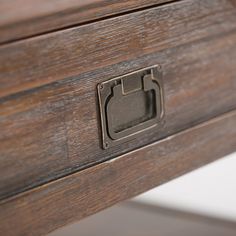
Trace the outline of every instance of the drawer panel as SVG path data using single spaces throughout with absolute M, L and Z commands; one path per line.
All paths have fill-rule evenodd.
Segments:
M 223 113 L 236 108 L 236 84 L 235 80 L 236 34 L 235 10 L 229 1 L 185 1 L 166 6 L 148 10 L 117 18 L 24 41 L 0 48 L 1 60 L 1 80 L 0 119 L 0 171 L 2 175 L 0 182 L 0 198 L 6 197 L 106 160 L 135 149 Z M 165 95 L 165 116 L 162 124 L 158 130 L 151 130 L 144 132 L 137 138 L 133 139 L 126 143 L 103 150 L 101 146 L 101 135 L 96 88 L 97 84 L 108 79 L 145 67 L 151 66 L 157 64 L 161 64 L 163 69 L 163 87 Z M 18 93 L 10 95 L 13 91 Z
M 0 171 L 2 175 L 0 182 L 2 196 L 61 176 L 86 166 L 115 156 L 151 142 L 210 118 L 228 110 L 235 108 L 236 94 L 235 75 L 236 71 L 234 59 L 236 54 L 235 44 L 236 40 L 236 34 L 234 33 L 221 37 L 202 41 L 157 53 L 151 54 L 127 63 L 123 63 L 89 73 L 57 83 L 52 84 L 2 99 L 0 108 L 1 114 L 0 125 L 1 129 L 0 156 Z M 96 93 L 96 85 L 104 79 L 118 74 L 121 68 L 125 71 L 162 61 L 164 74 L 165 108 L 164 123 L 157 132 L 146 131 L 140 137 L 125 144 L 105 150 L 101 150 L 100 124 L 98 118 L 98 107 Z

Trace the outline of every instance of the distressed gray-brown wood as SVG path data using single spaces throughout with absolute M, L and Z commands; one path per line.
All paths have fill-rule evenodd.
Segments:
M 236 29 L 236 9 L 231 0 L 207 0 L 203 1 L 188 0 L 165 5 L 159 7 L 105 20 L 87 25 L 40 36 L 12 44 L 6 45 L 0 48 L 0 97 L 64 79 L 70 76 L 77 76 L 90 71 L 126 61 L 131 61 L 144 55 L 155 52 L 193 42 L 204 38 L 215 37 L 220 34 L 224 35 L 231 31 Z M 124 72 L 121 68 L 119 74 Z
M 112 0 L 114 1 L 100 0 L 26 0 L 0 0 L 0 43 L 5 43 L 10 41 L 19 39 L 37 34 L 48 32 L 52 30 L 56 30 L 78 24 L 84 23 L 106 17 L 131 11 L 137 9 L 165 3 L 171 1 L 165 0 Z
M 235 78 L 236 70 L 235 62 L 236 54 L 236 32 L 234 31 L 221 36 L 214 36 L 187 44 L 153 53 L 128 61 L 83 74 L 58 83 L 54 83 L 0 99 L 0 170 L 1 174 L 0 185 L 0 198 L 6 197 L 60 177 L 82 168 L 114 157 L 189 127 L 236 108 L 236 82 Z M 149 130 L 127 143 L 110 148 L 106 151 L 102 150 L 101 145 L 100 125 L 96 92 L 96 84 L 114 76 L 118 76 L 121 72 L 126 73 L 144 67 L 162 63 L 165 98 L 165 117 L 158 131 Z
M 57 180 L 0 202 L 0 234 L 7 236 L 22 235 L 26 236 L 31 235 L 44 235 L 62 226 L 81 219 L 95 213 L 116 203 L 134 196 L 203 165 L 213 161 L 231 152 L 236 150 L 236 111 L 223 115 L 174 135 L 160 141 L 92 167 Z

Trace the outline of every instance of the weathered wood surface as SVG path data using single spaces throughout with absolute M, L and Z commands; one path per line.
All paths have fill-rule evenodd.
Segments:
M 69 223 L 79 220 L 123 200 L 130 198 L 172 179 L 193 169 L 213 161 L 235 150 L 236 150 L 236 110 L 216 118 L 152 144 L 100 164 L 57 180 L 0 202 L 0 234 L 7 236 L 22 235 L 26 236 L 31 235 L 43 235 Z
M 0 97 L 4 96 L 64 79 L 70 76 L 77 76 L 83 73 L 99 69 L 122 62 L 127 62 L 132 63 L 133 60 L 148 54 L 190 43 L 204 38 L 215 37 L 226 34 L 236 29 L 236 9 L 231 0 L 208 0 L 202 1 L 188 0 L 165 5 L 159 7 L 138 12 L 98 22 L 37 37 L 0 47 Z M 121 74 L 125 72 L 120 68 L 119 73 Z
M 70 173 L 74 171 L 119 155 L 179 131 L 223 113 L 236 108 L 236 82 L 235 78 L 236 70 L 235 64 L 236 52 L 236 33 L 232 32 L 223 36 L 200 40 L 200 41 L 154 53 L 129 61 L 81 75 L 59 83 L 55 83 L 22 93 L 0 99 L 0 170 L 1 174 L 0 185 L 0 197 L 5 197 Z M 166 113 L 162 124 L 159 129 L 154 131 L 150 130 L 141 134 L 139 138 L 134 139 L 127 143 L 105 150 L 101 149 L 100 125 L 96 92 L 97 83 L 111 77 L 119 75 L 120 71 L 126 72 L 134 70 L 144 66 L 148 66 L 157 63 L 162 63 L 164 76 L 165 108 Z
M 40 34 L 54 30 L 58 30 L 63 28 L 96 20 L 106 17 L 108 17 L 119 14 L 123 14 L 138 9 L 148 7 L 165 3 L 171 1 L 165 0 L 112 0 L 114 1 L 100 0 L 26 0 L 0 0 L 0 43 L 4 43 L 38 34 Z
M 0 14 L 0 22 L 1 42 L 19 38 L 45 32 L 45 26 L 48 31 L 73 24 L 90 23 L 3 45 L 0 48 L 0 188 L 0 235 L 42 235 L 70 222 L 81 219 L 118 202 L 136 195 L 186 172 L 216 159 L 236 149 L 236 97 L 236 15 L 235 0 L 178 1 L 153 8 L 121 15 L 111 18 L 105 17 L 167 1 L 106 1 L 100 0 L 60 2 L 50 10 L 49 2 L 43 0 L 38 8 L 39 1 L 35 1 L 35 13 L 24 14 L 25 8 L 18 8 L 18 23 L 14 21 L 16 13 L 9 8 L 10 15 Z M 158 131 L 149 130 L 130 142 L 105 150 L 101 149 L 100 126 L 96 90 L 97 84 L 107 79 L 155 64 L 161 64 L 163 71 L 163 83 L 165 95 L 165 117 Z M 0 12 L 10 6 L 7 1 L 1 0 Z M 14 5 L 24 0 L 14 0 Z M 195 127 L 191 127 L 202 122 L 206 122 Z M 33 19 L 32 26 L 28 23 Z M 110 11 L 112 5 L 114 12 Z M 153 144 L 140 148 L 153 142 Z

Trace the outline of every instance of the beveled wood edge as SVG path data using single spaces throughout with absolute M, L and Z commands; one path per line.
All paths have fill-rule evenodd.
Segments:
M 70 0 L 72 1 L 63 0 L 55 2 L 52 9 L 52 1 L 42 0 L 38 0 L 34 1 L 30 0 L 22 0 L 6 1 L 2 0 L 0 10 L 0 45 L 13 42 L 42 34 L 48 33 L 54 31 L 60 30 L 77 25 L 89 23 L 103 19 L 123 14 L 127 14 L 130 12 L 141 10 L 147 8 L 169 3 L 180 0 L 144 0 L 138 1 L 120 0 L 115 2 L 101 0 L 97 1 L 93 0 L 86 1 Z
M 206 122 L 139 149 L 92 167 L 57 180 L 36 188 L 4 200 L 0 204 L 0 233 L 4 233 L 4 235 L 33 235 L 43 235 L 69 223 L 79 220 L 126 199 L 133 197 L 154 187 L 192 170 L 215 160 L 236 150 L 236 111 L 232 111 Z

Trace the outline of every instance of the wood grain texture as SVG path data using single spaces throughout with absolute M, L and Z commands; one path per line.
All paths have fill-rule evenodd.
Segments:
M 189 127 L 236 108 L 236 83 L 235 79 L 236 69 L 235 65 L 236 51 L 236 31 L 220 36 L 215 36 L 161 51 L 148 54 L 130 61 L 124 62 L 70 78 L 61 82 L 54 83 L 0 99 L 0 171 L 2 175 L 0 182 L 0 197 L 3 198 L 68 174 L 82 168 L 114 157 Z M 125 73 L 134 70 L 159 63 L 162 64 L 165 96 L 165 117 L 159 130 L 143 132 L 139 137 L 121 145 L 103 151 L 101 147 L 100 125 L 96 92 L 96 87 L 98 83 L 114 76 L 118 76 L 121 71 Z
M 78 172 L 42 186 L 0 202 L 0 234 L 5 236 L 12 235 L 24 236 L 33 235 L 43 235 L 69 223 L 76 221 L 110 206 L 125 199 L 130 198 L 150 189 L 167 181 L 217 159 L 231 152 L 236 150 L 236 111 L 226 114 L 174 135 L 160 141 L 118 157 L 82 171 Z
M 174 3 L 102 21 L 33 38 L 16 43 L 6 45 L 0 48 L 0 81 L 1 85 L 0 90 L 0 97 L 47 84 L 54 81 L 59 81 L 71 76 L 77 76 L 90 71 L 119 63 L 125 61 L 130 61 L 147 54 L 178 46 L 204 38 L 211 37 L 221 34 L 225 34 L 236 29 L 236 9 L 231 0 L 219 0 L 213 1 L 209 0 L 201 1 L 188 0 Z M 120 70 L 120 75 L 125 71 Z
M 132 236 L 177 236 L 231 236 L 235 236 L 236 232 L 236 223 L 230 221 L 209 217 L 194 213 L 186 212 L 179 210 L 171 209 L 154 205 L 149 205 L 141 203 L 130 203 L 128 202 L 112 207 L 72 225 L 60 229 L 48 235 L 49 236 L 77 236 L 78 234 L 85 236 L 95 236 L 99 235 L 108 236 Z
M 13 40 L 55 30 L 74 25 L 114 15 L 127 12 L 135 9 L 155 5 L 171 1 L 165 0 L 117 0 L 113 1 L 101 0 L 47 0 L 16 0 L 12 1 L 4 0 L 0 0 L 0 43 L 4 43 Z

